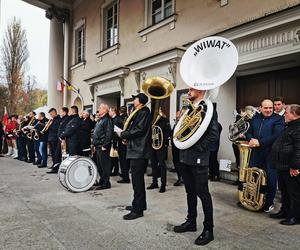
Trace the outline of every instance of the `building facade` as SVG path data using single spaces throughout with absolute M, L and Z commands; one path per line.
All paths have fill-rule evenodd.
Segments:
M 257 106 L 263 98 L 273 98 L 280 95 L 284 97 L 287 103 L 299 103 L 300 83 L 300 0 L 254 0 L 250 1 L 230 0 L 74 0 L 24 0 L 45 9 L 46 15 L 51 21 L 50 27 L 49 70 L 49 106 L 77 105 L 82 109 L 89 109 L 95 112 L 101 101 L 117 107 L 131 102 L 131 95 L 142 91 L 141 85 L 145 79 L 152 76 L 163 76 L 170 80 L 175 86 L 173 93 L 164 103 L 171 122 L 175 117 L 175 113 L 181 106 L 182 99 L 188 88 L 181 78 L 179 70 L 181 58 L 188 47 L 194 42 L 207 36 L 218 35 L 228 38 L 236 45 L 239 53 L 239 65 L 233 77 L 221 87 L 216 102 L 219 120 L 223 127 L 219 157 L 234 160 L 231 146 L 227 138 L 228 125 L 234 120 L 232 111 L 249 104 Z M 76 88 L 75 92 L 64 90 L 63 95 L 57 91 L 55 82 L 61 80 L 61 76 L 69 81 Z

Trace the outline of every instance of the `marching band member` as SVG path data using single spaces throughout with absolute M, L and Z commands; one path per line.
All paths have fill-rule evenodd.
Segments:
M 90 118 L 90 115 L 88 111 L 83 111 L 82 114 L 82 121 L 80 129 L 80 155 L 88 157 L 90 155 L 91 151 L 91 132 L 94 128 L 95 124 L 94 123 Z
M 16 150 L 16 144 L 15 139 L 16 139 L 15 135 L 14 131 L 15 132 L 18 125 L 16 120 L 15 117 L 16 116 L 12 116 L 8 118 L 7 124 L 5 128 L 6 139 L 8 147 L 8 153 L 6 154 L 7 156 L 11 155 L 11 156 L 15 157 L 17 153 Z
M 52 120 L 51 124 L 48 129 L 47 131 L 48 133 L 48 142 L 52 159 L 53 164 L 52 165 L 50 168 L 52 168 L 56 162 L 56 158 L 55 160 L 56 154 L 57 145 L 58 141 L 57 138 L 58 130 L 60 123 L 61 119 L 57 113 L 56 109 L 55 108 L 51 108 L 48 112 Z
M 99 107 L 99 115 L 100 119 L 97 123 L 94 130 L 93 139 L 93 144 L 96 150 L 96 156 L 97 166 L 100 177 L 100 186 L 95 188 L 97 190 L 103 189 L 107 189 L 111 188 L 110 179 L 111 167 L 110 156 L 109 156 L 111 145 L 113 134 L 113 123 L 109 115 L 108 116 L 109 109 L 108 105 L 102 103 Z
M 142 93 L 137 94 L 139 95 L 133 96 L 134 100 L 133 102 L 135 110 L 131 114 L 131 116 L 127 119 L 131 118 L 130 122 L 124 132 L 117 132 L 118 136 L 122 139 L 127 141 L 127 153 L 126 158 L 130 160 L 130 165 L 132 177 L 132 184 L 134 192 L 134 198 L 132 202 L 132 206 L 127 206 L 126 209 L 132 211 L 123 217 L 124 220 L 132 220 L 143 216 L 143 211 L 146 210 L 146 194 L 145 187 L 144 174 L 148 164 L 151 154 L 151 116 L 149 108 L 145 106 L 148 101 L 148 97 Z
M 174 227 L 174 232 L 180 233 L 197 230 L 197 196 L 201 199 L 204 216 L 204 227 L 203 231 L 195 241 L 195 244 L 200 245 L 205 245 L 214 239 L 213 232 L 213 210 L 212 201 L 208 186 L 208 170 L 210 149 L 209 144 L 217 140 L 218 134 L 217 115 L 215 109 L 212 118 L 206 131 L 200 139 L 192 146 L 186 149 L 180 151 L 181 173 L 183 178 L 187 196 L 188 213 L 187 217 L 187 221 L 180 225 Z M 196 108 L 200 104 L 206 108 L 206 104 L 203 100 L 205 95 L 205 90 L 198 90 L 190 88 L 188 92 L 188 98 Z M 189 107 L 189 112 L 191 112 L 193 108 Z
M 119 162 L 118 157 L 119 156 L 115 157 L 110 156 L 111 160 L 111 176 L 118 176 L 119 174 Z M 109 115 L 112 119 L 113 123 L 113 125 L 117 125 L 119 117 L 117 114 L 117 110 L 115 107 L 111 107 L 109 111 Z M 115 132 L 114 134 L 113 132 L 113 136 L 112 145 L 113 150 L 117 150 L 118 148 L 118 137 Z
M 159 149 L 155 149 L 152 147 L 151 163 L 153 180 L 149 187 L 146 188 L 149 189 L 153 189 L 158 188 L 158 178 L 160 175 L 161 179 L 161 186 L 159 192 L 162 193 L 166 191 L 167 173 L 167 167 L 165 161 L 167 158 L 168 151 L 169 141 L 171 134 L 171 128 L 168 120 L 166 117 L 165 113 L 163 112 L 161 106 L 159 110 L 159 115 L 158 119 L 154 125 L 159 127 L 162 131 L 163 135 L 162 147 Z
M 117 181 L 117 183 L 130 183 L 129 172 L 129 161 L 130 160 L 126 159 L 126 146 L 118 136 L 118 146 L 119 162 L 121 170 L 121 175 L 120 175 L 122 179 Z M 127 115 L 127 110 L 126 106 L 121 106 L 119 111 L 120 115 L 119 114 L 118 119 L 115 120 L 115 125 L 123 130 L 124 124 L 128 116 Z
M 57 146 L 55 152 L 54 164 L 51 169 L 52 170 L 45 172 L 48 174 L 54 174 L 58 172 L 59 167 L 62 160 L 62 153 L 61 144 L 61 140 L 60 138 L 64 131 L 66 127 L 70 120 L 70 116 L 68 114 L 69 110 L 67 107 L 63 107 L 60 111 L 60 117 L 58 129 L 57 134 Z
M 78 114 L 78 108 L 77 106 L 73 106 L 69 109 L 71 110 L 70 120 L 67 124 L 65 128 L 65 129 L 60 136 L 60 139 L 66 141 L 67 149 L 67 153 L 71 156 L 80 154 L 80 138 L 79 133 L 78 133 L 81 126 L 81 122 L 82 122 Z
M 34 140 L 35 139 L 26 137 L 26 143 L 28 151 L 29 157 L 29 159 L 25 162 L 30 163 L 34 163 L 35 161 L 35 155 L 34 144 Z M 36 113 L 33 111 L 31 111 L 28 115 L 28 122 L 27 126 L 30 125 L 30 126 L 34 126 L 37 122 L 37 120 L 35 118 Z
M 47 122 L 47 120 L 44 112 L 40 112 L 38 115 L 38 121 L 36 125 L 34 126 L 35 132 L 34 141 L 35 139 L 35 148 L 37 156 L 37 159 L 36 164 L 38 168 L 43 168 L 47 167 L 47 134 L 42 134 L 41 132 L 44 128 Z M 38 137 L 38 139 L 35 138 Z

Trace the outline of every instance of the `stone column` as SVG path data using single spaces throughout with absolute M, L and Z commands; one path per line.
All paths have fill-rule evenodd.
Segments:
M 58 21 L 55 17 L 50 20 L 50 26 L 49 49 L 49 57 L 48 80 L 48 104 L 49 108 L 53 107 L 59 110 L 62 106 L 63 102 L 63 94 L 57 90 L 57 81 L 61 81 L 61 76 L 63 76 L 64 62 L 64 44 L 63 27 L 63 23 Z
M 68 78 L 69 58 L 69 20 L 66 20 L 64 23 L 64 60 L 63 75 L 64 79 L 67 79 L 68 81 L 69 76 Z M 68 93 L 67 88 L 64 88 L 63 99 L 63 106 L 67 106 L 68 100 Z

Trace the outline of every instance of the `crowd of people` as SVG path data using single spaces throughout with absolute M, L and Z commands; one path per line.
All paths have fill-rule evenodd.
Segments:
M 21 161 L 34 164 L 39 168 L 49 167 L 47 174 L 57 173 L 64 154 L 90 157 L 95 161 L 100 178 L 95 184 L 93 188 L 99 190 L 111 188 L 110 176 L 120 176 L 118 183 L 132 183 L 134 194 L 132 205 L 125 208 L 131 212 L 124 216 L 124 220 L 130 220 L 142 217 L 144 212 L 147 208 L 144 176 L 149 162 L 152 169 L 152 183 L 146 189 L 159 189 L 160 194 L 166 192 L 167 178 L 167 167 L 166 163 L 169 145 L 171 143 L 174 168 L 177 173 L 178 178 L 174 186 L 184 185 L 186 190 L 188 211 L 187 220 L 183 224 L 174 227 L 174 231 L 178 233 L 197 230 L 197 196 L 201 199 L 204 215 L 203 231 L 194 243 L 198 245 L 205 245 L 214 239 L 213 232 L 213 208 L 212 201 L 208 186 L 208 179 L 218 181 L 220 177 L 217 156 L 220 143 L 220 135 L 222 128 L 215 108 L 210 122 L 203 136 L 192 146 L 186 149 L 179 149 L 173 144 L 172 137 L 174 128 L 184 112 L 193 112 L 189 106 L 177 112 L 175 124 L 172 129 L 162 107 L 159 108 L 156 118 L 147 106 L 148 98 L 144 93 L 133 96 L 134 109 L 129 115 L 125 106 L 119 108 L 111 107 L 104 103 L 100 104 L 95 116 L 84 110 L 79 116 L 78 106 L 60 108 L 59 115 L 55 107 L 49 110 L 50 119 L 42 112 L 36 115 L 33 111 L 26 116 L 11 116 L 3 128 L 2 122 L 0 129 L 1 142 L 0 150 L 4 137 L 8 148 L 7 154 Z M 274 208 L 274 201 L 278 182 L 281 193 L 282 208 L 276 213 L 271 213 L 269 217 L 285 219 L 279 222 L 284 225 L 295 225 L 300 216 L 300 106 L 296 104 L 286 105 L 281 97 L 273 100 L 266 99 L 262 101 L 259 110 L 250 121 L 250 126 L 247 132 L 240 139 L 249 141 L 249 146 L 253 149 L 249 167 L 259 167 L 266 171 L 267 177 L 266 201 L 263 210 L 270 213 Z M 206 91 L 189 88 L 188 97 L 194 106 L 200 105 L 206 109 L 206 104 L 203 100 Z M 158 148 L 153 146 L 153 126 L 158 126 L 163 133 L 161 144 Z M 49 150 L 53 164 L 47 166 Z M 235 154 L 239 164 L 239 154 L 235 147 Z M 160 177 L 160 187 L 158 182 Z

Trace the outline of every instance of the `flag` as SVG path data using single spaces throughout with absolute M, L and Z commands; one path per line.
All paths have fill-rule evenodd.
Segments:
M 8 121 L 8 114 L 6 106 L 5 107 L 3 119 L 4 126 L 6 126 Z
M 63 82 L 61 81 L 57 81 L 57 91 L 63 92 L 64 88 L 65 87 Z
M 67 88 L 67 90 L 72 91 L 73 89 L 72 85 L 68 85 Z

